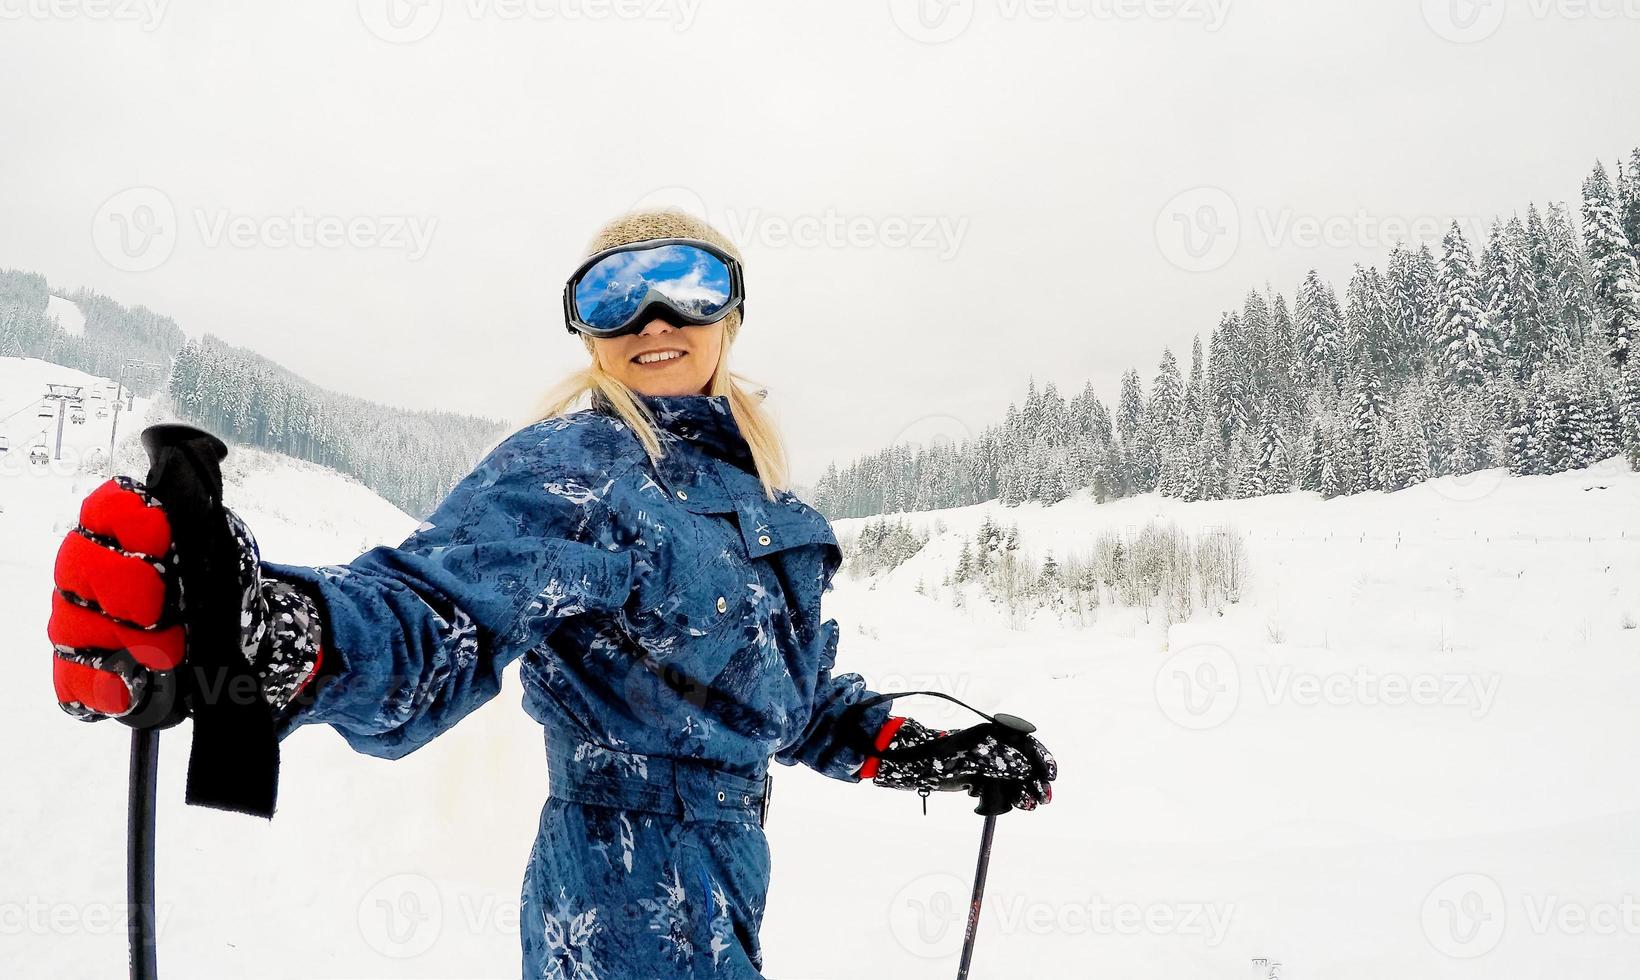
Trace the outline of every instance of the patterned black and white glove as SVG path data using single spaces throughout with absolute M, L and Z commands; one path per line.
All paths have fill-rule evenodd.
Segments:
M 317 601 L 291 583 L 262 576 L 258 545 L 248 527 L 236 514 L 225 509 L 229 526 L 239 550 L 242 596 L 241 617 L 242 651 L 258 677 L 263 697 L 275 714 L 282 712 L 314 680 L 321 666 L 321 619 Z
M 880 729 L 875 744 L 881 751 L 920 748 L 916 758 L 898 761 L 870 756 L 859 775 L 885 787 L 931 791 L 967 790 L 978 781 L 1002 784 L 1006 801 L 1013 809 L 1030 810 L 1052 801 L 1052 782 L 1058 775 L 1056 760 L 1035 736 L 1026 734 L 1020 742 L 998 740 L 997 727 L 989 722 L 958 731 L 931 729 L 909 718 L 893 716 Z

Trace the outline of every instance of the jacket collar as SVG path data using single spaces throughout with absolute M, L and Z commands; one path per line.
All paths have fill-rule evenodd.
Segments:
M 649 396 L 634 392 L 636 399 L 648 408 L 657 423 L 657 431 L 663 443 L 682 442 L 693 446 L 701 452 L 749 472 L 756 472 L 750 450 L 732 412 L 728 395 Z M 614 409 L 600 391 L 594 389 L 590 398 L 593 410 L 610 415 L 615 414 Z

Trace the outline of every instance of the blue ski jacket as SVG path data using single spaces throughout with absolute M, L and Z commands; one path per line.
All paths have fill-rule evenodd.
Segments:
M 771 759 L 855 783 L 864 758 L 838 720 L 847 707 L 873 694 L 858 673 L 835 674 L 839 629 L 820 609 L 842 556 L 826 518 L 787 491 L 767 500 L 726 396 L 640 397 L 655 415 L 664 453 L 654 461 L 607 403 L 525 427 L 494 448 L 401 546 L 373 548 L 345 566 L 264 565 L 268 574 L 304 585 L 321 600 L 325 656 L 341 662 L 307 706 L 281 721 L 281 738 L 300 725 L 328 723 L 360 753 L 396 759 L 425 744 L 498 693 L 504 668 L 519 661 L 527 711 L 544 726 L 550 790 L 522 889 L 523 975 L 610 980 L 641 977 L 761 977 L 759 932 L 768 885 L 769 857 L 760 817 Z M 890 716 L 886 701 L 866 711 L 857 724 L 869 738 Z

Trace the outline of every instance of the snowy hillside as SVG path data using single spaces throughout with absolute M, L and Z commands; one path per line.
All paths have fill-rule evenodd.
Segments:
M 53 295 L 48 298 L 46 315 L 55 320 L 60 328 L 70 336 L 83 336 L 85 325 L 85 314 L 76 303 L 63 297 Z
M 1255 958 L 1281 962 L 1283 979 L 1632 977 L 1640 928 L 1632 910 L 1640 797 L 1631 759 L 1640 726 L 1640 476 L 1611 464 L 1593 470 L 1512 480 L 1492 473 L 1324 502 L 1312 494 L 1193 504 L 1148 495 L 1099 506 L 1079 496 L 1052 507 L 982 505 L 907 517 L 933 535 L 921 554 L 876 579 L 840 579 L 826 606 L 843 627 L 838 669 L 863 672 L 877 691 L 932 689 L 1035 720 L 1064 771 L 1049 808 L 1001 818 L 973 975 L 977 980 L 1109 976 L 1202 980 L 1251 977 Z M 539 730 L 520 712 L 515 680 L 506 692 L 444 738 L 396 764 L 353 755 L 331 731 L 301 731 L 287 740 L 280 812 L 272 823 L 181 806 L 187 730 L 164 735 L 158 853 L 162 967 L 170 977 L 516 977 L 518 889 L 546 785 Z M 52 554 L 91 478 L 9 464 L 0 478 L 0 628 L 19 672 L 0 692 L 7 786 L 0 796 L 0 960 L 6 977 L 108 977 L 123 968 L 125 729 L 70 721 L 51 699 L 44 632 Z M 774 880 L 763 936 L 770 978 L 937 978 L 953 974 L 980 825 L 966 796 L 934 796 L 924 818 L 916 796 L 778 767 L 770 829 Z M 1232 528 L 1247 541 L 1247 584 L 1239 604 L 1166 628 L 1111 609 L 1083 630 L 1040 616 L 1021 631 L 977 598 L 955 610 L 942 580 L 985 517 L 1018 527 L 1022 550 L 1063 556 L 1089 545 L 1101 530 L 1172 521 L 1183 529 Z M 248 518 L 270 559 L 314 563 L 347 560 L 367 543 L 399 540 L 414 523 L 353 483 L 317 468 L 240 451 L 229 468 L 230 503 Z M 39 363 L 0 362 L 0 417 L 65 372 Z M 972 719 L 948 703 L 922 697 L 897 704 L 926 723 L 954 727 Z

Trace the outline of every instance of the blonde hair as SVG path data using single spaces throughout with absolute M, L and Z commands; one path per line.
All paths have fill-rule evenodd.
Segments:
M 706 394 L 727 397 L 738 429 L 747 444 L 766 497 L 774 501 L 778 492 L 788 488 L 789 466 L 783 441 L 770 414 L 761 404 L 766 391 L 728 368 L 729 350 L 741 324 L 741 311 L 737 309 L 724 319 L 724 335 Z M 570 374 L 543 395 L 529 420 L 531 424 L 570 413 L 594 392 L 599 392 L 638 440 L 651 460 L 658 460 L 663 452 L 653 415 L 629 387 L 603 369 L 598 360 L 592 338 L 581 336 L 591 358 L 589 365 Z M 674 208 L 633 211 L 613 219 L 592 238 L 586 254 L 633 242 L 668 237 L 693 238 L 713 242 L 740 259 L 738 249 L 724 236 L 702 220 Z

